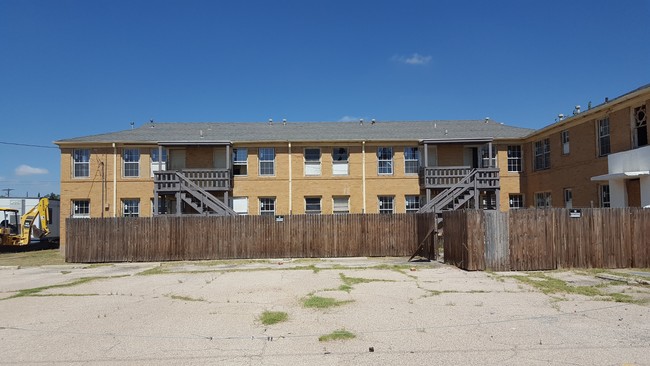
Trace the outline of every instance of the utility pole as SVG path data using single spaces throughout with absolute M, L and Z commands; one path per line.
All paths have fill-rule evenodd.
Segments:
M 3 189 L 1 190 L 6 192 L 6 197 L 10 197 L 10 192 L 16 189 L 12 189 L 8 188 L 7 189 Z

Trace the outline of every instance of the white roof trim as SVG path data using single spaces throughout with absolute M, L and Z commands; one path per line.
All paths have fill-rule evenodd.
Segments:
M 605 181 L 623 179 L 633 179 L 641 176 L 645 176 L 650 175 L 650 171 L 635 171 L 619 173 L 614 173 L 596 176 L 591 178 L 591 181 Z

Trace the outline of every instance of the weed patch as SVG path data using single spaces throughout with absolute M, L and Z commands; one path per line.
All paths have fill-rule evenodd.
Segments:
M 337 300 L 333 298 L 316 296 L 311 296 L 303 300 L 303 306 L 307 308 L 314 308 L 323 309 L 327 308 L 340 306 L 349 303 L 354 301 L 352 300 L 348 300 L 344 301 L 340 300 Z
M 282 322 L 288 320 L 288 315 L 286 312 L 272 311 L 264 311 L 259 318 L 263 325 L 271 325 Z
M 205 299 L 201 298 L 194 298 L 187 296 L 176 295 L 172 294 L 167 294 L 169 295 L 165 295 L 174 300 L 188 301 L 199 302 L 206 301 Z
M 22 297 L 31 296 L 91 296 L 91 294 L 83 295 L 49 294 L 44 295 L 40 293 L 46 290 L 57 288 L 62 288 L 71 287 L 82 284 L 101 279 L 114 278 L 117 277 L 84 277 L 67 283 L 26 289 L 20 290 L 15 294 L 2 300 L 5 300 Z
M 329 334 L 323 335 L 319 337 L 319 341 L 322 342 L 332 341 L 339 340 L 346 340 L 356 338 L 356 335 L 346 330 L 342 329 L 340 330 L 336 330 L 333 332 Z

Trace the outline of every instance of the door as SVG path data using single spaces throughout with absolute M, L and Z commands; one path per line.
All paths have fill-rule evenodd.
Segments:
M 173 149 L 169 151 L 170 166 L 170 170 L 183 170 L 185 167 L 186 157 L 186 153 L 185 149 Z

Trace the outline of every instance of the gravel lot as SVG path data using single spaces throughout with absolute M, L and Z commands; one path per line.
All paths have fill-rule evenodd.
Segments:
M 182 263 L 130 263 L 99 266 L 75 265 L 28 267 L 0 267 L 0 364 L 171 364 L 276 365 L 299 364 L 334 365 L 431 364 L 510 365 L 650 365 L 650 285 L 615 283 L 578 271 L 552 272 L 541 274 L 467 272 L 438 263 L 407 263 L 405 258 L 349 258 L 326 260 L 229 261 Z M 525 276 L 535 281 L 554 277 L 571 286 L 591 286 L 601 295 L 546 293 L 513 276 Z M 343 301 L 337 306 L 321 309 L 304 307 L 303 301 L 315 295 Z M 263 325 L 259 317 L 265 311 L 286 311 L 289 320 L 271 325 Z M 348 330 L 356 338 L 323 342 L 318 338 L 337 330 Z M 609 294 L 624 293 L 628 302 L 614 302 Z

